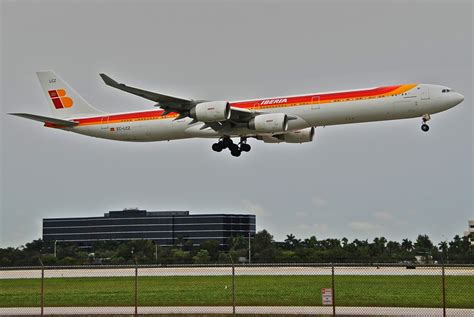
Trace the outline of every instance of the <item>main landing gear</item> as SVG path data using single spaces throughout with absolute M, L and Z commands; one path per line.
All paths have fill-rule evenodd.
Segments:
M 429 114 L 426 114 L 422 116 L 422 122 L 423 122 L 421 126 L 421 130 L 424 132 L 428 132 L 429 130 L 429 126 L 425 123 L 431 119 L 431 118 Z
M 217 152 L 221 152 L 223 149 L 228 148 L 230 151 L 232 156 L 233 156 L 237 157 L 241 155 L 241 152 L 248 152 L 251 150 L 251 146 L 247 143 L 247 139 L 246 137 L 242 137 L 240 142 L 237 144 L 234 143 L 230 137 L 223 137 L 216 143 L 212 144 L 212 149 Z

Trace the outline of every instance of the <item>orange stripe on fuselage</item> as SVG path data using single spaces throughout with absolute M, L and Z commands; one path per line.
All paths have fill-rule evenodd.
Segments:
M 130 122 L 138 121 L 153 120 L 173 118 L 178 115 L 175 113 L 170 113 L 166 116 L 162 116 L 163 110 L 157 110 L 153 111 L 149 111 L 137 112 L 121 114 L 113 114 L 106 116 L 77 119 L 72 120 L 78 122 L 78 126 L 91 125 L 102 124 L 104 119 L 108 117 L 108 121 L 104 122 L 109 124 L 113 123 Z
M 302 96 L 270 98 L 264 99 L 231 103 L 231 106 L 242 108 L 247 108 L 252 110 L 256 110 L 280 107 L 297 106 L 309 104 L 322 103 L 342 102 L 351 101 L 362 100 L 385 97 L 403 93 L 415 87 L 418 84 L 408 84 L 406 85 L 402 85 L 382 87 L 364 90 L 318 94 Z M 273 101 L 274 99 L 278 102 L 269 104 L 266 101 Z M 284 102 L 279 103 L 278 100 L 286 100 Z
M 410 90 L 417 86 L 417 84 L 400 85 L 381 87 L 363 90 L 341 92 L 316 94 L 312 95 L 285 97 L 269 98 L 238 102 L 230 102 L 231 106 L 241 108 L 252 110 L 258 110 L 287 107 L 300 106 L 318 103 L 322 104 L 327 103 L 363 100 L 386 97 L 400 94 Z M 121 123 L 141 121 L 169 119 L 177 117 L 178 113 L 169 113 L 163 117 L 163 110 L 156 110 L 119 114 L 111 114 L 107 116 L 74 119 L 73 121 L 78 122 L 78 126 L 97 125 L 102 124 L 104 119 L 108 118 L 107 124 Z

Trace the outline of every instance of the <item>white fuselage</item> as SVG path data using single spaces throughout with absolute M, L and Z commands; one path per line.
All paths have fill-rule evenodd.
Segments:
M 313 100 L 307 101 L 309 95 L 271 98 L 255 100 L 232 102 L 230 104 L 237 107 L 241 104 L 256 104 L 251 110 L 263 111 L 267 113 L 283 113 L 294 118 L 289 121 L 288 131 L 293 131 L 311 127 L 409 118 L 420 117 L 426 114 L 434 114 L 452 108 L 463 100 L 462 95 L 437 85 L 419 84 L 403 86 L 409 86 L 403 93 L 386 94 L 358 97 L 356 91 L 352 91 L 353 96 L 345 92 L 339 92 L 340 98 L 337 92 L 325 93 L 337 96 L 330 100 L 323 101 L 325 94 L 313 95 Z M 106 139 L 126 141 L 158 141 L 191 138 L 213 138 L 225 136 L 256 136 L 261 134 L 248 128 L 240 128 L 224 129 L 217 131 L 209 127 L 202 129 L 203 122 L 192 123 L 192 118 L 175 119 L 177 115 L 173 114 L 161 116 L 159 110 L 104 115 L 100 117 L 73 119 L 81 123 L 77 126 L 62 129 L 85 135 Z M 290 104 L 284 102 L 294 97 L 307 100 Z M 269 102 L 272 107 L 266 107 Z

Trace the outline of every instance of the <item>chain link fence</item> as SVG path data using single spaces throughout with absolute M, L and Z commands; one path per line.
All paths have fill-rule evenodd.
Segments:
M 267 314 L 339 316 L 359 315 L 374 316 L 474 316 L 474 265 L 427 265 L 345 264 L 256 264 L 247 265 L 95 266 L 7 268 L 0 268 L 0 315 L 138 315 L 151 314 L 158 315 L 181 314 L 207 315 L 212 314 L 230 315 L 237 314 Z

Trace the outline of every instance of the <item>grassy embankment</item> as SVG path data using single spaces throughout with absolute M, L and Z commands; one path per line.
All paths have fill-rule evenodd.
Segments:
M 441 307 L 441 276 L 336 276 L 336 301 L 338 306 L 382 306 L 405 307 Z M 139 277 L 138 284 L 139 294 L 138 298 L 140 306 L 222 306 L 232 305 L 232 280 L 230 276 L 177 276 L 172 277 Z M 236 304 L 240 306 L 306 306 L 321 305 L 321 288 L 331 288 L 331 276 L 236 276 Z M 45 278 L 45 306 L 134 306 L 134 279 L 130 277 L 92 277 L 90 278 Z M 6 279 L 0 281 L 0 307 L 31 307 L 40 305 L 40 279 Z M 447 307 L 474 308 L 472 297 L 474 293 L 474 276 L 446 276 Z

